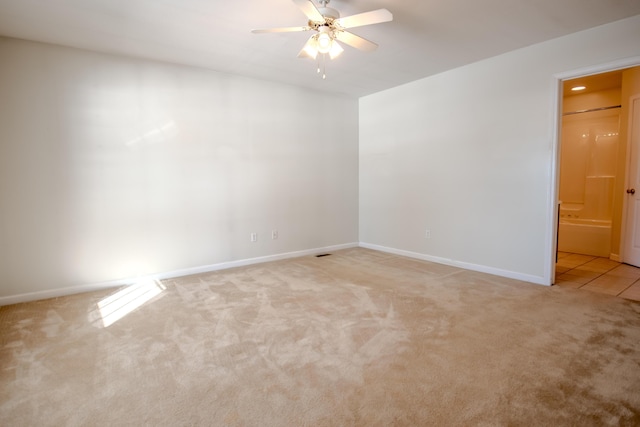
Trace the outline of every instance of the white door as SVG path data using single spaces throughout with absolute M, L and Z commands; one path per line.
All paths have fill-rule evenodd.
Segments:
M 623 261 L 629 264 L 640 267 L 640 157 L 640 97 L 636 97 L 631 101 L 630 122 L 630 148 L 628 181 L 626 192 L 626 207 L 625 230 Z

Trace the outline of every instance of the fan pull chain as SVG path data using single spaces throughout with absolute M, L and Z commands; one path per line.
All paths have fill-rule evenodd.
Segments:
M 326 79 L 326 54 L 323 54 L 323 72 L 322 76 L 323 80 Z
M 322 80 L 326 79 L 326 54 L 319 54 L 318 57 L 317 74 L 320 74 L 322 71 Z

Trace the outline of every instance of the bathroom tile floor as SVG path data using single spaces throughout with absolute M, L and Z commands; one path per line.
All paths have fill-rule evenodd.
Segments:
M 607 294 L 633 300 L 640 301 L 640 268 L 599 257 L 563 252 L 559 252 L 556 267 L 556 285 L 564 287 L 577 288 L 595 292 Z

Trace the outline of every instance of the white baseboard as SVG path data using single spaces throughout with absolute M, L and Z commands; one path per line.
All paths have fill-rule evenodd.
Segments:
M 130 285 L 142 279 L 151 279 L 160 280 L 190 275 L 261 263 L 317 254 L 349 248 L 358 247 L 358 243 L 343 244 L 278 254 L 241 260 L 231 261 L 208 265 L 165 272 L 155 274 L 142 277 L 129 278 L 84 285 L 47 290 L 20 294 L 10 296 L 0 297 L 0 306 L 66 296 L 81 293 L 114 288 L 123 286 Z
M 544 277 L 531 275 L 517 272 L 464 262 L 424 254 L 403 250 L 372 244 L 360 242 L 359 246 L 361 247 L 413 258 L 437 263 L 456 267 L 468 270 L 480 272 L 494 275 L 523 281 L 540 285 L 551 286 L 545 281 Z

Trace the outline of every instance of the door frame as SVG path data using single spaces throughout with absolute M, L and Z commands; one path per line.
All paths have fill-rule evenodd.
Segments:
M 626 248 L 629 237 L 627 234 L 630 222 L 628 208 L 629 210 L 629 197 L 623 197 L 622 215 L 620 247 L 620 261 L 623 262 L 628 261 Z M 629 143 L 626 148 L 626 160 L 627 164 L 632 161 L 631 153 L 633 148 L 632 146 L 631 139 L 634 123 L 633 119 L 635 116 L 634 105 L 636 101 L 640 100 L 640 94 L 636 94 L 629 99 L 629 105 L 631 109 L 628 113 L 630 118 L 627 124 L 628 128 L 626 133 Z M 630 172 L 630 168 L 628 165 L 625 170 L 625 187 L 629 189 Z
M 553 96 L 551 111 L 552 149 L 550 167 L 551 177 L 550 182 L 551 186 L 547 206 L 547 216 L 548 232 L 546 238 L 546 246 L 548 250 L 546 258 L 545 276 L 548 280 L 548 285 L 553 285 L 555 281 L 555 269 L 557 249 L 559 207 L 559 186 L 562 119 L 563 85 L 564 81 L 576 78 L 634 67 L 640 65 L 640 55 L 615 61 L 567 71 L 553 75 Z M 624 218 L 621 230 L 622 238 L 624 238 L 625 227 Z

